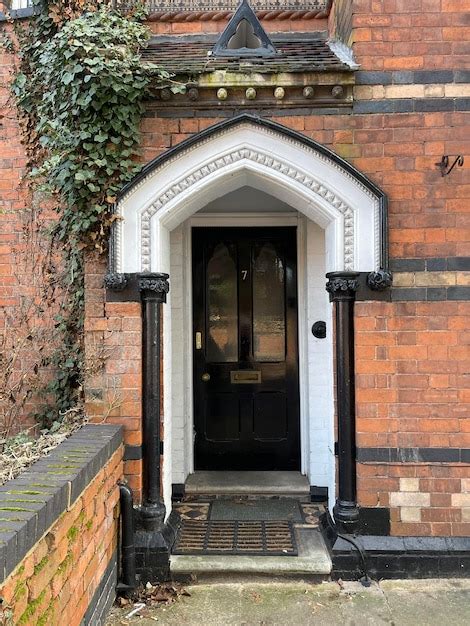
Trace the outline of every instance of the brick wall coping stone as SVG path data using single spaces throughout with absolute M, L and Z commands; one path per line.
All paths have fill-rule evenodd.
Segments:
M 0 487 L 0 582 L 6 579 L 27 553 L 40 539 L 65 511 L 69 510 L 71 506 L 122 443 L 122 426 L 112 425 L 90 425 L 85 426 L 62 443 L 47 456 L 30 466 L 19 476 Z

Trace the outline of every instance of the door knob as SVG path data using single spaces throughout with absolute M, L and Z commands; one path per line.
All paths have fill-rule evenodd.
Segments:
M 210 374 L 208 373 L 204 373 L 201 378 L 202 378 L 202 381 L 207 382 L 210 380 Z

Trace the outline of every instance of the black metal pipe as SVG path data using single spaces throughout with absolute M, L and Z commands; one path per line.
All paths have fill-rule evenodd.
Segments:
M 134 520 L 133 495 L 131 490 L 127 484 L 119 483 L 120 495 L 121 521 L 121 534 L 120 549 L 121 561 L 120 580 L 118 586 L 118 590 L 123 591 L 130 591 L 136 588 L 136 558 L 134 540 Z
M 330 295 L 330 301 L 335 302 L 336 352 L 336 384 L 338 432 L 338 496 L 333 511 L 335 520 L 339 527 L 347 532 L 354 532 L 360 514 L 357 504 L 356 475 L 356 438 L 355 415 L 355 373 L 354 340 L 354 308 L 355 294 L 359 284 L 357 278 L 360 274 L 356 272 L 333 272 L 327 274 L 328 282 L 326 287 Z
M 161 356 L 161 325 L 162 303 L 166 302 L 166 295 L 169 289 L 168 274 L 154 273 L 140 274 L 139 281 L 139 289 L 141 293 L 143 330 L 142 349 L 143 382 L 142 389 L 143 399 L 143 497 L 142 518 L 146 527 L 150 530 L 156 530 L 158 525 L 163 521 L 165 509 L 160 497 L 160 474 L 161 376 L 160 366 Z

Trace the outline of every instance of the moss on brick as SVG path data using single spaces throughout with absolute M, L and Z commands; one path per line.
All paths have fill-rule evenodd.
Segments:
M 46 555 L 39 563 L 34 566 L 34 573 L 35 575 L 39 573 L 45 566 L 49 560 L 49 557 Z
M 71 551 L 68 551 L 66 556 L 64 560 L 62 562 L 57 569 L 57 573 L 58 575 L 62 575 L 66 570 L 71 563 L 73 559 L 73 555 Z
M 20 512 L 32 512 L 35 510 L 33 509 L 29 509 L 18 507 L 0 507 L 0 511 Z
M 79 533 L 79 528 L 75 525 L 73 525 L 67 532 L 67 537 L 72 544 L 77 538 Z
M 27 593 L 27 589 L 26 584 L 24 581 L 18 581 L 15 587 L 14 594 L 14 599 L 17 601 L 21 598 Z
M 75 469 L 81 465 L 79 462 L 71 464 L 71 462 L 68 463 L 65 463 L 49 464 L 49 467 L 67 469 L 67 468 L 71 469 Z
M 42 483 L 31 483 L 31 486 L 36 487 L 46 488 L 50 488 L 54 486 L 49 483 L 46 484 Z
M 13 495 L 41 495 L 44 493 L 43 492 L 31 490 L 9 490 L 11 491 L 7 492 L 8 494 Z
M 54 610 L 52 606 L 49 606 L 47 610 L 39 617 L 37 623 L 36 621 L 36 626 L 45 626 L 53 623 L 52 617 L 53 613 Z
M 28 623 L 35 613 L 38 607 L 42 603 L 44 599 L 46 594 L 46 590 L 43 590 L 38 598 L 28 603 L 28 605 L 26 609 L 21 616 L 18 621 L 18 625 L 22 626 Z
M 17 503 L 15 502 L 22 503 L 43 503 L 43 500 L 35 499 L 27 499 L 19 498 L 15 498 L 11 500 L 7 500 L 6 502 Z

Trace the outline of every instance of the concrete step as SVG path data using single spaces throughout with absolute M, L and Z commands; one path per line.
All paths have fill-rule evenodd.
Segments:
M 310 494 L 310 486 L 307 478 L 298 472 L 289 471 L 283 472 L 272 471 L 266 472 L 244 471 L 198 471 L 188 477 L 185 486 L 186 495 L 241 496 L 281 496 L 300 498 L 308 502 Z
M 295 528 L 299 552 L 298 556 L 294 557 L 278 556 L 240 556 L 220 555 L 208 556 L 172 555 L 170 561 L 170 567 L 173 579 L 184 581 L 211 582 L 262 580 L 279 581 L 297 579 L 317 582 L 329 579 L 332 567 L 332 563 L 322 536 L 318 529 L 304 528 Z

